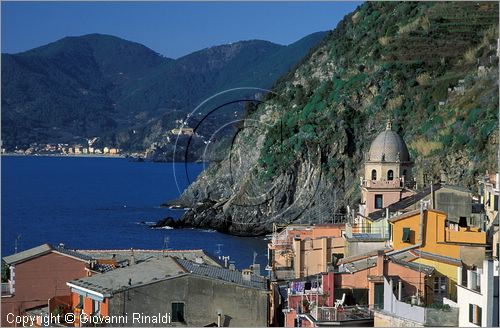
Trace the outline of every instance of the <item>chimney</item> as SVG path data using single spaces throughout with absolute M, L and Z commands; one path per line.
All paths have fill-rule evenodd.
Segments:
M 131 251 L 129 265 L 134 265 L 136 263 L 134 253 L 134 251 L 132 247 L 130 250 Z
M 379 276 L 383 276 L 384 274 L 384 258 L 385 254 L 383 250 L 378 250 L 377 253 L 377 275 Z
M 234 262 L 231 262 L 229 265 L 229 270 L 234 271 L 236 270 Z
M 59 243 L 59 247 L 60 249 L 64 249 L 65 245 L 64 243 Z
M 243 281 L 249 281 L 247 282 L 251 281 L 252 270 L 248 269 L 243 269 L 242 271 L 242 275 Z

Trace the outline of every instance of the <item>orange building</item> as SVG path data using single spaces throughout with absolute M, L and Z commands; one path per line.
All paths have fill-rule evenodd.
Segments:
M 342 258 L 344 253 L 344 243 L 343 234 L 345 230 L 345 224 L 323 224 L 319 225 L 308 226 L 292 225 L 288 226 L 278 233 L 276 227 L 271 241 L 268 245 L 268 264 L 267 269 L 271 271 L 273 280 L 278 280 L 298 278 L 328 271 L 328 267 L 335 264 L 336 259 Z
M 480 228 L 468 226 L 460 226 L 460 224 L 449 222 L 445 212 L 423 208 L 419 210 L 415 210 L 389 219 L 391 226 L 391 245 L 394 249 L 394 253 L 405 254 L 411 257 L 410 261 L 434 267 L 441 276 L 436 277 L 434 283 L 434 300 L 438 302 L 446 298 L 456 301 L 457 268 L 463 265 L 481 267 L 485 257 L 486 235 Z
M 459 224 L 448 222 L 446 213 L 441 211 L 428 209 L 425 210 L 415 210 L 389 219 L 391 226 L 391 245 L 395 250 L 399 250 L 407 248 L 418 248 L 419 251 L 450 257 L 456 259 L 466 260 L 464 251 L 469 248 L 480 251 L 484 259 L 484 248 L 486 245 L 486 234 L 478 228 L 465 226 L 459 226 Z

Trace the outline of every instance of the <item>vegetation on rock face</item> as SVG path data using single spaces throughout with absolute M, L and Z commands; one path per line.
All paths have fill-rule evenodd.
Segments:
M 245 41 L 204 49 L 175 60 L 160 55 L 142 45 L 107 35 L 94 34 L 77 37 L 68 37 L 47 45 L 18 54 L 2 54 L 2 138 L 4 147 L 24 146 L 33 143 L 81 142 L 83 138 L 99 137 L 103 143 L 125 149 L 142 151 L 153 143 L 165 141 L 166 132 L 176 127 L 175 119 L 184 119 L 203 99 L 228 88 L 248 86 L 266 88 L 271 87 L 278 77 L 295 65 L 326 33 L 318 31 L 288 46 L 284 46 L 261 40 Z
M 498 120 L 498 61 L 496 45 L 498 36 L 498 4 L 476 3 L 367 3 L 359 8 L 355 15 L 346 18 L 315 53 L 277 88 L 277 93 L 284 95 L 286 101 L 275 100 L 281 117 L 269 131 L 261 155 L 262 174 L 269 178 L 286 172 L 292 163 L 300 158 L 307 144 L 317 145 L 321 151 L 325 170 L 335 178 L 340 164 L 355 177 L 371 141 L 383 128 L 387 119 L 393 120 L 393 127 L 408 143 L 420 175 L 425 174 L 428 182 L 438 180 L 444 170 L 451 182 L 472 186 L 477 174 L 496 167 Z M 348 140 L 337 154 L 331 154 L 331 145 L 344 138 Z M 386 38 L 383 43 L 377 41 L 381 38 Z M 278 150 L 277 143 L 284 149 Z
M 232 152 L 236 157 L 248 142 L 259 147 L 258 153 L 253 152 L 240 161 L 248 163 L 239 181 L 227 180 L 228 160 L 215 164 L 181 197 L 181 201 L 226 200 L 226 204 L 208 218 L 194 209 L 186 215 L 185 222 L 196 226 L 207 222 L 229 232 L 252 234 L 251 225 L 257 233 L 271 231 L 271 219 L 297 201 L 300 186 L 310 181 L 301 180 L 301 172 L 309 172 L 319 183 L 309 195 L 313 202 L 301 204 L 304 211 L 287 219 L 311 221 L 329 219 L 336 208 L 355 205 L 359 200 L 359 184 L 364 156 L 375 136 L 383 130 L 388 119 L 393 120 L 392 128 L 405 139 L 415 164 L 415 176 L 419 185 L 446 177 L 448 182 L 475 189 L 475 177 L 488 169 L 492 171 L 496 169 L 498 145 L 498 4 L 470 2 L 366 2 L 356 12 L 345 17 L 311 54 L 302 60 L 295 70 L 282 77 L 274 88 L 275 94 L 269 94 L 265 103 L 250 114 L 249 118 L 266 121 L 266 128 L 242 134 Z M 235 205 L 232 194 L 247 194 L 251 180 L 253 192 L 271 190 L 272 184 L 279 180 L 283 192 L 262 204 L 243 211 L 240 204 Z

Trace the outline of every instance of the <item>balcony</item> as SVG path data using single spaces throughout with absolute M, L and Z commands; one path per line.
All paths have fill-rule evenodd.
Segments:
M 439 304 L 439 303 L 430 305 L 426 307 L 417 305 L 418 302 L 405 302 L 404 299 L 399 300 L 393 292 L 392 284 L 388 282 L 387 278 L 384 278 L 384 303 L 383 310 L 377 310 L 380 314 L 389 316 L 418 323 L 424 326 L 458 326 L 458 308 L 454 308 L 447 305 Z
M 445 242 L 457 243 L 478 244 L 486 244 L 486 233 L 480 231 L 476 228 L 464 227 L 459 227 L 454 229 L 450 228 L 445 228 Z
M 403 179 L 397 178 L 393 180 L 363 180 L 362 185 L 362 186 L 367 188 L 386 189 L 403 188 L 404 184 Z
M 272 239 L 272 246 L 287 246 L 291 244 L 291 243 L 288 237 L 288 231 L 289 230 L 285 229 L 284 230 L 278 233 L 277 232 L 273 232 Z
M 11 281 L 7 281 L 9 282 L 2 283 L 1 292 L 1 296 L 4 297 L 9 297 L 13 296 L 14 291 L 13 284 Z
M 361 306 L 355 305 L 357 306 L 347 306 L 335 308 L 336 307 L 319 307 L 310 312 L 311 316 L 316 322 L 317 326 L 326 325 L 329 323 L 335 323 L 335 325 L 346 325 L 348 321 L 351 324 L 359 324 L 373 322 L 373 311 L 367 307 Z
M 383 227 L 361 226 L 352 226 L 348 224 L 346 226 L 345 237 L 352 239 L 364 239 L 362 240 L 369 239 L 390 239 L 390 227 Z

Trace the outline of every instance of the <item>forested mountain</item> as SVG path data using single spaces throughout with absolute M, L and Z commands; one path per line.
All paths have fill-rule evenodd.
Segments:
M 202 100 L 227 88 L 246 86 L 270 88 L 278 77 L 291 68 L 326 34 L 318 31 L 288 46 L 284 46 L 261 40 L 244 41 L 204 49 L 177 59 L 166 58 L 142 45 L 109 35 L 93 34 L 76 37 L 68 37 L 41 47 L 17 54 L 2 54 L 2 137 L 4 147 L 24 146 L 34 142 L 78 142 L 87 138 L 98 137 L 107 144 L 127 149 L 143 150 L 154 142 L 164 142 L 164 132 L 176 127 L 175 120 L 182 119 Z M 158 125 L 160 121 L 161 133 L 150 130 Z

